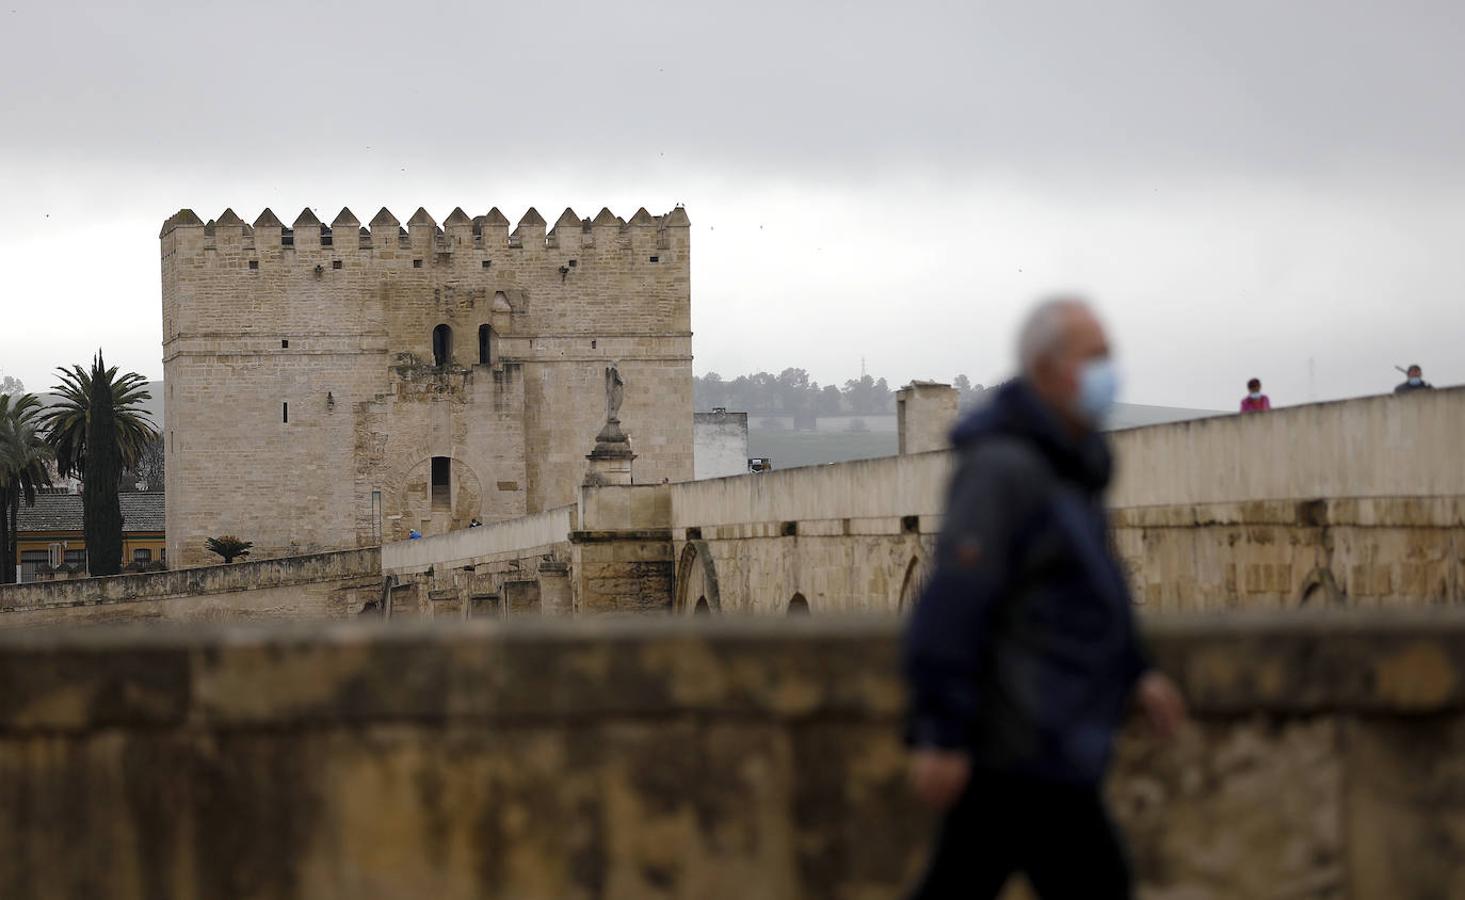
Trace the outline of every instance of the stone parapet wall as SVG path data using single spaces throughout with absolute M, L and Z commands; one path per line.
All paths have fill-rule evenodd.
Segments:
M 691 527 L 814 519 L 877 518 L 941 514 L 951 462 L 949 451 L 905 455 L 670 485 L 672 528 L 682 530 Z
M 53 625 L 152 620 L 184 621 L 270 619 L 327 619 L 356 615 L 381 592 L 380 552 L 376 547 L 353 550 L 141 574 L 0 586 L 0 629 Z
M 1130 573 L 1137 601 L 1154 610 L 1198 610 L 1246 607 L 1341 606 L 1357 607 L 1465 604 L 1465 496 L 1431 497 L 1358 497 L 1129 508 L 1114 510 L 1115 543 Z
M 1465 387 L 1387 395 L 1275 409 L 1264 414 L 1232 415 L 1125 430 L 1112 434 L 1118 466 L 1110 503 L 1118 507 L 1337 497 L 1465 496 L 1465 467 L 1458 462 L 1459 448 L 1465 445 Z
M 385 574 L 405 575 L 421 573 L 431 568 L 449 568 L 496 561 L 506 558 L 525 558 L 545 548 L 568 544 L 569 534 L 576 526 L 577 506 L 565 506 L 539 514 L 452 532 L 442 535 L 387 544 L 382 547 L 382 569 Z
M 607 621 L 519 625 L 204 626 L 0 634 L 0 896 L 73 897 L 442 898 L 857 898 L 896 897 L 917 873 L 932 823 L 906 790 L 896 621 L 820 618 L 807 620 Z M 1154 658 L 1181 681 L 1195 716 L 1176 743 L 1156 746 L 1139 726 L 1124 735 L 1110 791 L 1147 897 L 1249 898 L 1272 896 L 1427 898 L 1456 895 L 1465 883 L 1465 779 L 1454 762 L 1465 749 L 1465 616 L 1435 612 L 1165 618 L 1147 623 Z

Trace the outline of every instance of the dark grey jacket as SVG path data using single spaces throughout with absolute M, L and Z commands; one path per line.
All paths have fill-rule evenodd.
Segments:
M 990 404 L 962 422 L 953 435 L 958 457 L 934 571 L 914 612 L 907 635 L 905 665 L 911 689 L 910 741 L 917 744 L 968 749 L 979 768 L 1022 773 L 1065 782 L 1097 783 L 1106 768 L 1114 734 L 1123 717 L 1135 681 L 1148 666 L 1137 638 L 1126 579 L 1112 551 L 1102 493 L 1110 477 L 1110 454 L 1101 434 L 1074 441 L 1023 382 L 1006 384 Z

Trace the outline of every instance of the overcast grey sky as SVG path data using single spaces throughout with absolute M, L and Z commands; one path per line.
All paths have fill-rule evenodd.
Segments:
M 1392 365 L 1418 360 L 1435 383 L 1465 383 L 1465 103 L 1465 4 L 1438 2 L 1241 2 L 573 3 L 80 3 L 2 0 L 0 17 L 0 369 L 42 389 L 55 365 L 82 360 L 100 344 L 114 363 L 161 377 L 157 232 L 163 218 L 184 205 L 211 219 L 229 205 L 250 221 L 267 205 L 288 222 L 306 205 L 328 220 L 344 204 L 364 220 L 385 204 L 404 220 L 421 204 L 441 221 L 458 204 L 473 215 L 499 205 L 514 221 L 532 204 L 552 222 L 567 204 L 582 215 L 687 206 L 693 222 L 694 368 L 727 375 L 799 364 L 824 383 L 868 369 L 895 382 L 963 373 L 989 383 L 1008 369 L 1012 326 L 1033 296 L 1061 287 L 1096 295 L 1117 336 L 1131 402 L 1230 408 L 1255 374 L 1279 404 L 1383 391 L 1397 381 Z

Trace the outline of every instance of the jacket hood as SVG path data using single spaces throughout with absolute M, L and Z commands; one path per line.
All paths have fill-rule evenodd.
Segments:
M 993 399 L 960 419 L 951 434 L 952 445 L 959 450 L 989 439 L 1001 437 L 1016 438 L 1032 444 L 1061 477 L 1078 483 L 1091 492 L 1100 492 L 1108 485 L 1112 472 L 1112 460 L 1107 441 L 1101 433 L 1091 432 L 1077 438 L 1066 430 L 1058 418 L 1023 379 L 1015 379 L 1002 385 Z

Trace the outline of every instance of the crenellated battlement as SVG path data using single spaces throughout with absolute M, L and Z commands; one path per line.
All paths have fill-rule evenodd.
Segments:
M 605 420 L 605 370 L 615 364 L 625 379 L 623 428 L 638 440 L 638 475 L 654 482 L 691 478 L 691 234 L 686 211 L 678 207 L 657 217 L 642 208 L 623 218 L 606 208 L 587 218 L 573 209 L 525 210 L 515 223 L 500 210 L 356 207 L 241 214 L 230 208 L 204 217 L 184 208 L 160 229 L 163 356 L 166 391 L 169 557 L 182 562 L 203 562 L 206 536 L 228 532 L 248 535 L 260 556 L 369 545 L 418 530 L 427 535 L 571 504 L 585 476 L 586 455 Z
M 182 209 L 164 221 L 159 235 L 163 256 L 229 248 L 247 252 L 291 248 L 298 250 L 419 250 L 437 255 L 449 255 L 460 249 L 492 249 L 669 248 L 674 244 L 673 230 L 691 227 L 683 206 L 656 217 L 642 207 L 627 220 L 604 208 L 593 218 L 583 218 L 567 207 L 551 227 L 536 209 L 531 206 L 510 231 L 510 221 L 496 206 L 484 214 L 471 216 L 457 206 L 440 225 L 420 206 L 404 225 L 384 206 L 365 226 L 349 208 L 343 208 L 327 225 L 308 207 L 287 227 L 268 207 L 249 225 L 230 208 L 205 222 L 191 209 Z

